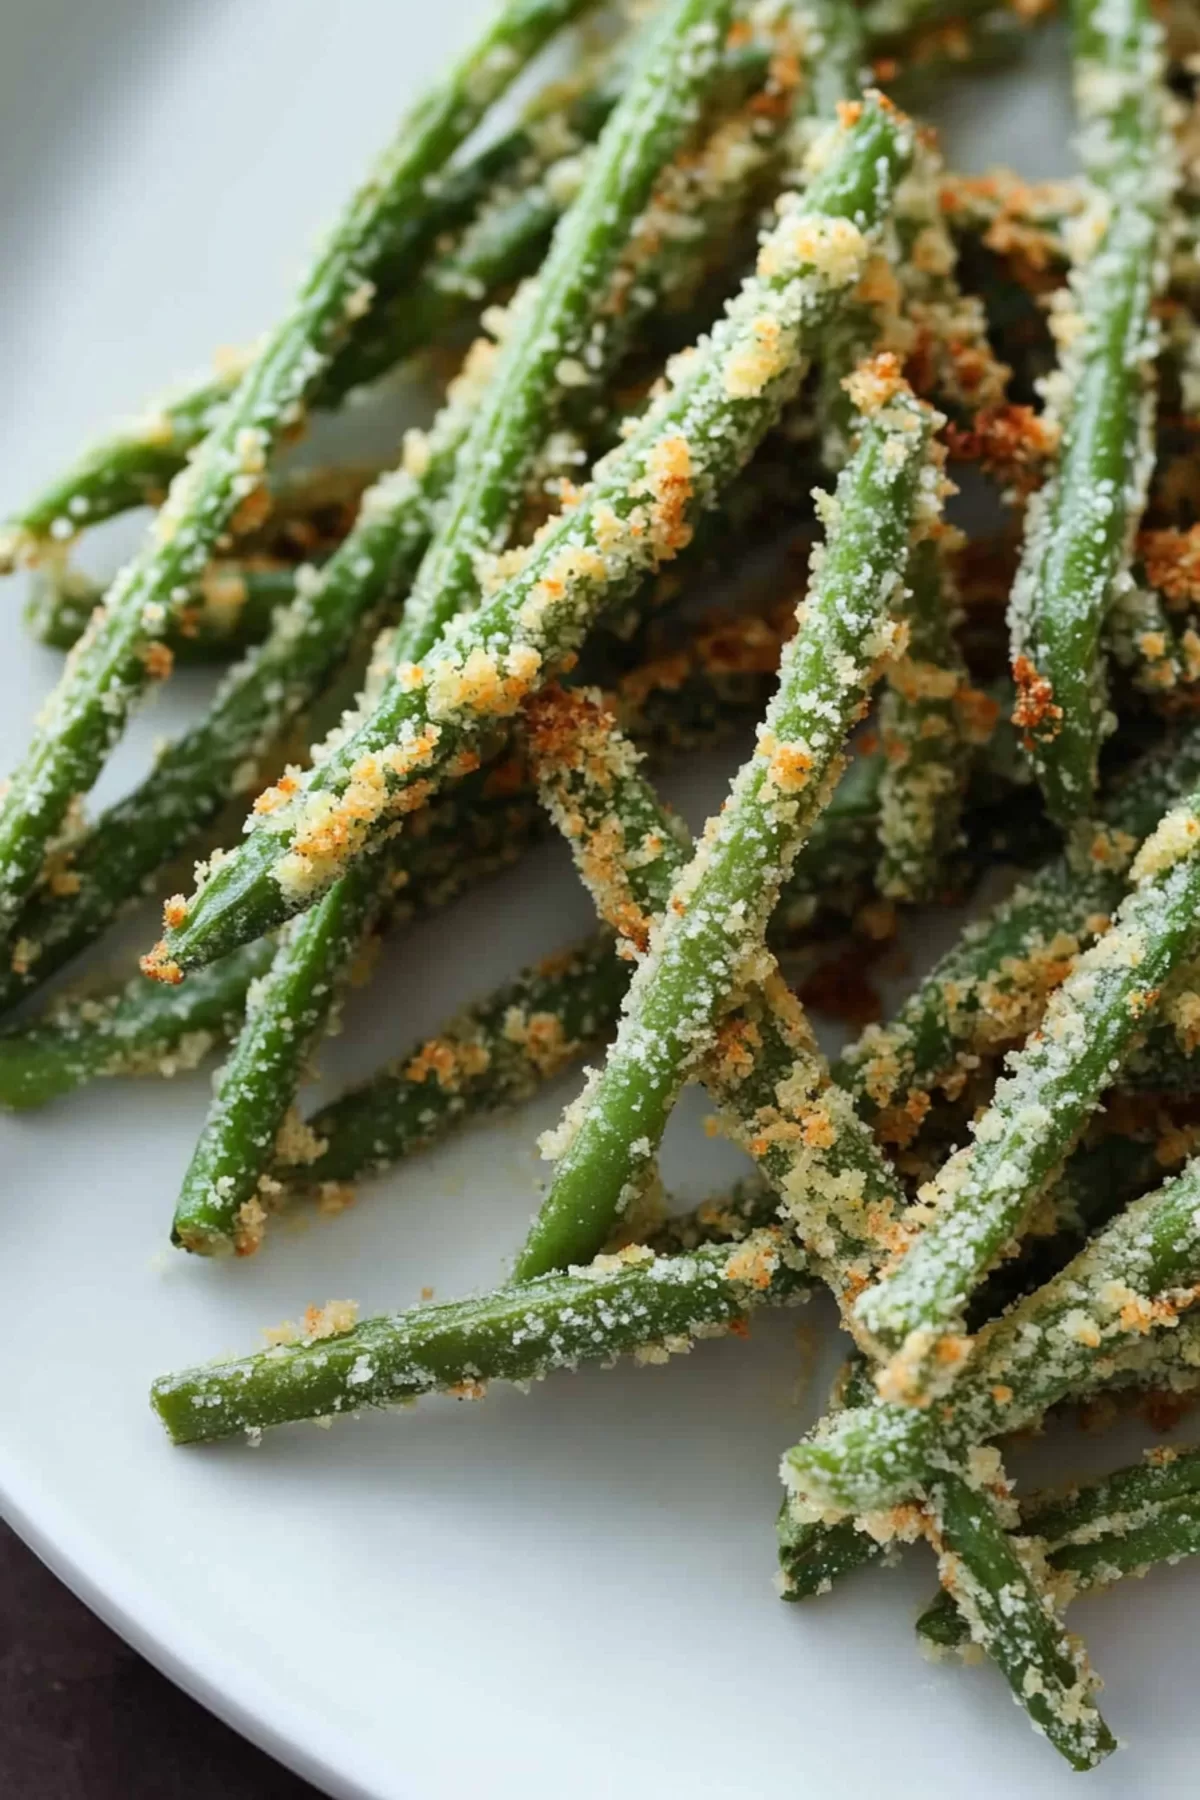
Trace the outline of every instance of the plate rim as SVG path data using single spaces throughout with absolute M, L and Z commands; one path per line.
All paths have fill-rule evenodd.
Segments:
M 245 1740 L 334 1800 L 399 1800 L 401 1792 L 393 1783 L 389 1791 L 367 1778 L 365 1770 L 352 1777 L 329 1759 L 339 1737 L 339 1756 L 354 1749 L 344 1733 L 321 1728 L 320 1716 L 288 1702 L 284 1693 L 247 1664 L 232 1671 L 225 1656 L 219 1673 L 205 1647 L 205 1634 L 194 1630 L 177 1609 L 161 1606 L 149 1584 L 113 1556 L 107 1569 L 101 1542 L 88 1549 L 68 1510 L 50 1492 L 35 1493 L 36 1481 L 24 1481 L 11 1453 L 0 1443 L 0 1518 L 81 1603 L 162 1675 Z

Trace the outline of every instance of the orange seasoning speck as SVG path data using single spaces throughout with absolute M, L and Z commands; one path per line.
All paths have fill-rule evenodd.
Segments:
M 844 377 L 841 384 L 858 410 L 868 416 L 878 412 L 900 392 L 907 388 L 898 356 L 892 351 L 881 351 L 861 362 L 848 376 Z
M 1013 662 L 1013 675 L 1018 693 L 1011 720 L 1022 733 L 1026 748 L 1031 748 L 1037 739 L 1052 739 L 1057 733 L 1063 716 L 1062 708 L 1054 703 L 1052 684 L 1046 677 L 1040 675 L 1030 660 L 1019 655 Z
M 171 675 L 174 663 L 174 657 L 170 646 L 156 639 L 146 646 L 142 658 L 148 677 L 153 680 L 165 680 Z
M 140 958 L 140 967 L 143 974 L 166 985 L 179 985 L 184 979 L 183 973 L 179 966 L 168 954 L 165 940 L 160 940 L 151 950 Z
M 687 523 L 686 511 L 693 494 L 691 454 L 686 438 L 679 434 L 663 437 L 652 450 L 647 460 L 646 484 L 652 500 L 651 513 L 652 540 L 656 554 L 662 561 L 672 558 L 688 545 L 692 536 L 692 527 Z

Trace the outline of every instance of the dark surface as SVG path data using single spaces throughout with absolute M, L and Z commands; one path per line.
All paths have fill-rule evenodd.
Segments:
M 6 1800 L 320 1800 L 318 1792 L 237 1736 L 158 1673 L 87 1610 L 4 1525 L 0 1523 L 0 1795 Z

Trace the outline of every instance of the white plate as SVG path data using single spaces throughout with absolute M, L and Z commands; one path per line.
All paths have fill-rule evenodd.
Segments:
M 804 1388 L 794 1314 L 761 1323 L 750 1345 L 711 1344 L 666 1370 L 590 1372 L 469 1408 L 448 1404 L 269 1437 L 260 1450 L 171 1451 L 145 1404 L 156 1372 L 255 1343 L 258 1327 L 329 1296 L 356 1296 L 366 1313 L 414 1300 L 427 1282 L 445 1296 L 493 1279 L 534 1203 L 533 1133 L 555 1113 L 557 1094 L 521 1119 L 468 1135 L 369 1194 L 338 1223 L 279 1233 L 255 1263 L 213 1268 L 164 1249 L 170 1206 L 206 1102 L 203 1076 L 173 1085 L 102 1084 L 41 1116 L 3 1123 L 0 1493 L 9 1519 L 67 1581 L 153 1660 L 226 1719 L 335 1794 L 399 1800 L 482 1794 L 536 1800 L 798 1793 L 1055 1797 L 1077 1787 L 1011 1708 L 994 1673 L 930 1670 L 915 1653 L 910 1618 L 931 1577 L 923 1556 L 806 1609 L 783 1608 L 771 1594 L 777 1455 L 812 1419 L 831 1361 L 829 1314 L 817 1306 L 799 1318 L 826 1342 L 822 1368 Z M 0 23 L 0 163 L 4 168 L 0 499 L 15 502 L 100 423 L 222 342 L 251 336 L 278 306 L 307 246 L 419 82 L 464 32 L 475 1 L 263 0 L 154 7 L 145 0 L 10 0 Z M 561 858 L 548 851 L 447 918 L 410 934 L 326 1058 L 333 1076 L 362 1072 L 533 953 L 586 927 L 588 911 Z M 1111 1721 L 1134 1750 L 1089 1780 L 1092 1795 L 1188 1790 L 1196 1573 L 1184 1570 L 1077 1609 L 1111 1689 Z M 1062 168 L 1058 61 L 1046 50 L 1043 72 L 1014 95 L 975 86 L 952 102 L 975 166 L 1004 153 L 1030 172 Z M 8 588 L 0 665 L 0 767 L 16 756 L 57 661 L 25 641 Z M 137 727 L 105 785 L 129 781 L 150 741 L 204 691 L 184 680 Z M 721 1177 L 691 1109 L 672 1150 L 681 1189 L 699 1195 Z M 681 792 L 693 815 L 716 791 L 710 773 Z M 1089 1444 L 1083 1454 L 1103 1465 L 1115 1447 Z

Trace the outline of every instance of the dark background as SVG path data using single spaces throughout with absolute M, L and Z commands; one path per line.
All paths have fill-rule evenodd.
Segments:
M 317 1791 L 244 1741 L 158 1673 L 84 1607 L 4 1525 L 0 1523 L 0 1794 L 7 1800 L 321 1800 Z

